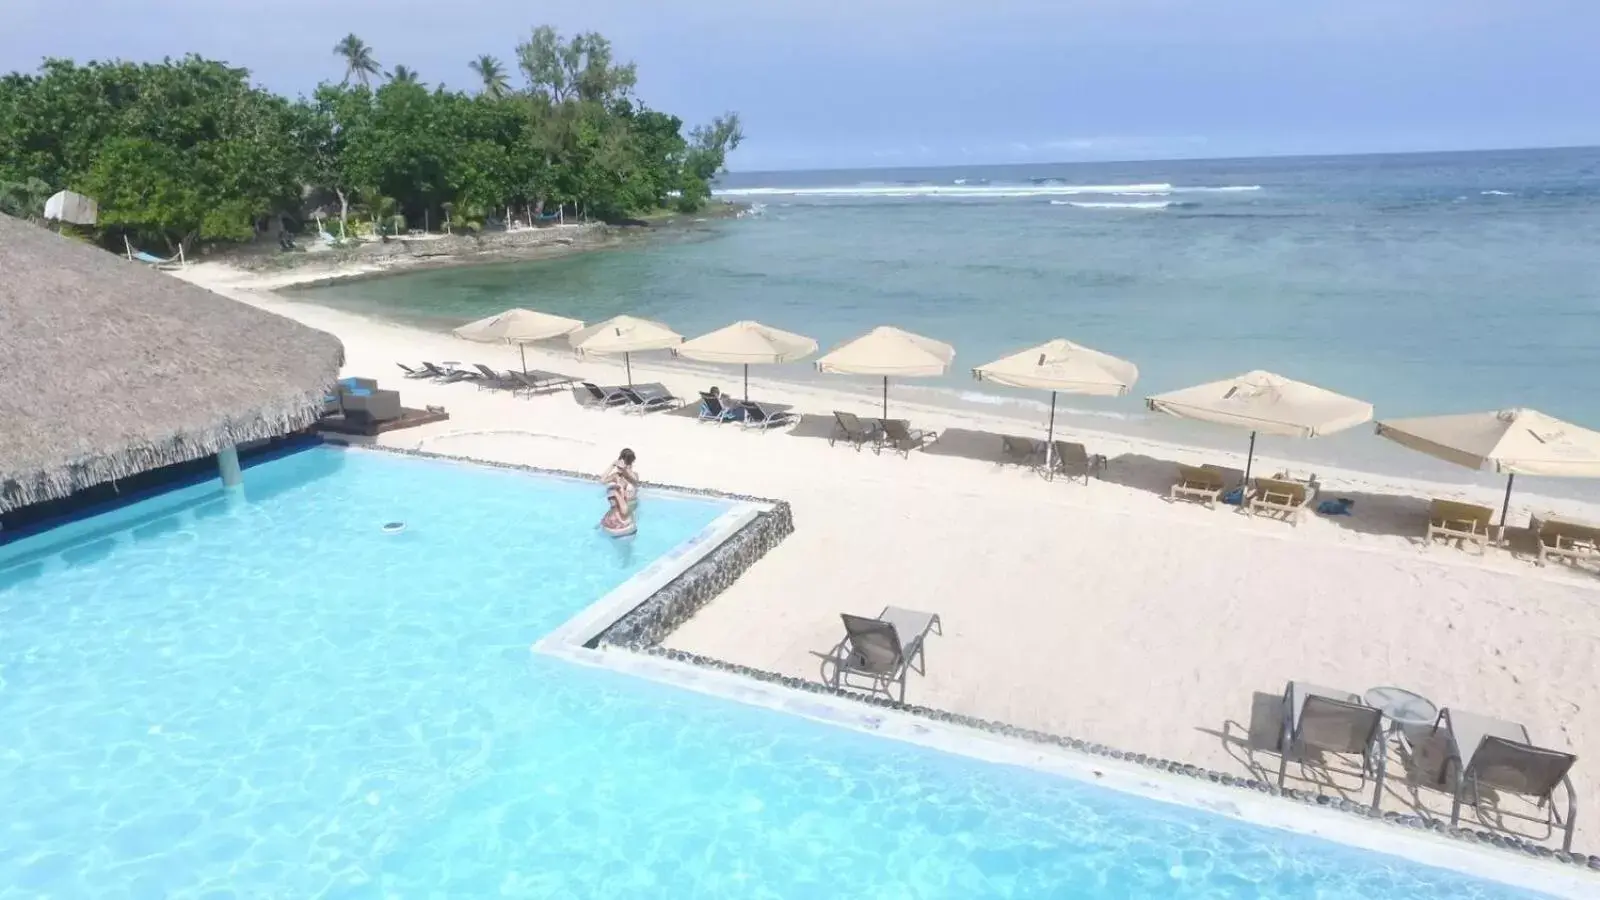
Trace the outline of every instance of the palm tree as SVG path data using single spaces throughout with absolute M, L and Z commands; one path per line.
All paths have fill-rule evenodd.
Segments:
M 486 54 L 469 63 L 469 68 L 481 78 L 483 94 L 493 99 L 504 97 L 509 91 L 509 83 L 506 71 L 501 62 L 491 55 Z
M 417 72 L 402 64 L 396 66 L 389 76 L 391 83 L 402 84 L 420 84 Z
M 333 51 L 336 55 L 344 59 L 346 66 L 346 72 L 341 84 L 348 84 L 352 77 L 364 86 L 368 86 L 370 77 L 381 72 L 381 67 L 373 56 L 371 49 L 359 38 L 353 32 L 337 43 Z

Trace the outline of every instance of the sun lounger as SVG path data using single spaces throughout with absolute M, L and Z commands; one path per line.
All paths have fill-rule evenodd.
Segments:
M 1472 806 L 1482 811 L 1484 806 L 1483 788 L 1535 799 L 1544 818 L 1540 819 L 1496 808 L 1491 818 L 1508 817 L 1543 823 L 1553 830 L 1564 830 L 1562 849 L 1570 852 L 1575 824 L 1576 801 L 1569 773 L 1577 758 L 1572 754 L 1533 746 L 1525 726 L 1508 721 L 1446 708 L 1442 710 L 1435 724 L 1435 733 L 1443 723 L 1447 736 L 1447 754 L 1438 778 L 1443 788 L 1453 795 L 1451 826 L 1457 826 L 1463 801 L 1470 789 Z M 1562 818 L 1554 801 L 1555 790 L 1564 785 L 1567 796 L 1567 814 Z
M 1090 455 L 1085 446 L 1079 443 L 1056 441 L 1052 445 L 1049 476 L 1061 475 L 1070 480 L 1080 478 L 1087 485 L 1092 474 L 1104 468 L 1106 459 L 1098 454 Z
M 737 418 L 737 410 L 727 408 L 723 403 L 721 395 L 713 395 L 707 392 L 700 392 L 701 401 L 697 417 L 698 421 L 705 422 L 711 422 L 719 424 Z
M 1246 509 L 1252 516 L 1261 513 L 1282 515 L 1290 524 L 1297 527 L 1304 512 L 1314 504 L 1316 491 L 1309 483 L 1280 479 L 1257 478 L 1246 502 Z
M 601 387 L 589 382 L 583 381 L 573 388 L 573 393 L 578 402 L 584 406 L 603 409 L 621 405 L 626 405 L 632 402 L 624 393 L 626 389 L 620 386 L 611 386 Z
M 1430 502 L 1429 519 L 1426 540 L 1430 545 L 1436 537 L 1443 537 L 1448 541 L 1453 539 L 1462 541 L 1463 548 L 1468 542 L 1478 544 L 1480 553 L 1486 552 L 1490 537 L 1489 530 L 1494 514 L 1493 510 L 1487 507 L 1453 501 L 1435 499 Z
M 868 443 L 876 443 L 881 435 L 881 428 L 874 419 L 864 422 L 855 415 L 850 413 L 834 411 L 835 427 L 830 434 L 828 445 L 832 446 L 840 440 L 849 441 L 858 452 L 862 446 Z
M 1228 487 L 1228 481 L 1225 473 L 1219 469 L 1207 466 L 1198 467 L 1178 464 L 1178 478 L 1171 487 L 1169 493 L 1169 502 L 1181 499 L 1199 502 L 1213 508 Z
M 404 372 L 404 377 L 416 379 L 423 379 L 435 377 L 424 368 L 414 368 L 402 363 L 395 363 Z
M 653 383 L 620 389 L 627 402 L 622 408 L 632 410 L 641 414 L 684 406 L 684 401 L 672 394 L 662 385 Z
M 478 384 L 480 389 L 495 389 L 516 390 L 522 388 L 522 383 L 515 378 L 515 373 L 510 372 L 500 373 L 483 364 L 474 364 L 474 368 L 478 370 L 478 374 L 470 378 Z
M 937 432 L 912 429 L 906 420 L 890 419 L 878 420 L 881 436 L 875 448 L 875 452 L 880 452 L 885 448 L 901 453 L 902 457 L 909 458 L 910 451 L 921 448 L 937 438 Z
M 430 362 L 423 361 L 422 365 L 428 377 L 443 383 L 453 383 L 471 378 L 472 374 L 461 370 L 451 369 L 447 370 Z
M 513 392 L 532 394 L 544 393 L 577 383 L 577 379 L 562 374 L 538 370 L 524 372 L 512 371 L 507 374 L 515 382 L 512 386 Z
M 1305 765 L 1307 752 L 1360 755 L 1362 759 L 1360 774 L 1363 787 L 1369 774 L 1376 778 L 1372 806 L 1375 810 L 1381 800 L 1387 754 L 1381 711 L 1364 703 L 1360 696 L 1350 692 L 1299 681 L 1290 681 L 1284 691 L 1278 750 L 1280 755 L 1279 788 L 1284 787 L 1287 764 L 1292 756 Z
M 1042 460 L 1044 445 L 1040 442 L 1027 438 L 1002 435 L 1002 455 L 1005 462 L 1023 466 L 1032 466 L 1040 464 Z
M 798 417 L 789 411 L 790 407 L 781 405 L 761 403 L 749 400 L 740 402 L 738 409 L 742 428 L 758 428 L 764 430 L 773 427 L 784 427 L 797 421 Z
M 846 636 L 833 652 L 834 670 L 833 687 L 853 687 L 888 694 L 892 697 L 891 688 L 898 686 L 898 701 L 904 702 L 908 671 L 925 674 L 924 640 L 930 631 L 942 634 L 942 623 L 938 615 L 891 607 L 885 608 L 875 619 L 842 613 Z M 867 679 L 867 685 L 850 683 L 851 676 Z
M 1534 517 L 1530 524 L 1537 543 L 1537 563 L 1542 566 L 1551 558 L 1573 560 L 1600 559 L 1600 526 L 1546 513 Z

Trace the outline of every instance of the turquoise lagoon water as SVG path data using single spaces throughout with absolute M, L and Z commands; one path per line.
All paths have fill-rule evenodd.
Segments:
M 529 644 L 726 511 L 719 502 L 646 495 L 638 538 L 622 545 L 594 531 L 603 503 L 592 485 L 514 472 L 321 447 L 249 468 L 246 498 L 231 503 L 212 485 L 141 503 L 79 526 L 73 542 L 48 534 L 12 544 L 0 558 L 0 786 L 0 898 L 513 897 L 778 897 L 1371 898 L 1521 898 L 1519 890 L 1016 768 L 986 764 L 530 654 Z
M 622 311 L 658 318 L 690 336 L 745 317 L 812 335 L 825 347 L 879 324 L 895 324 L 950 342 L 958 351 L 950 376 L 894 385 L 896 397 L 1024 403 L 1017 412 L 1044 420 L 1041 394 L 973 384 L 970 367 L 1059 335 L 1134 360 L 1142 370 L 1133 396 L 1114 401 L 1064 397 L 1066 428 L 1108 429 L 1243 450 L 1242 434 L 1148 415 L 1138 400 L 1146 395 L 1261 367 L 1370 400 L 1384 418 L 1528 405 L 1600 429 L 1600 394 L 1588 388 L 1600 366 L 1600 268 L 1594 264 L 1594 236 L 1600 233 L 1600 149 L 1544 151 L 732 174 L 721 184 L 724 197 L 761 206 L 759 216 L 705 225 L 695 238 L 549 261 L 428 272 L 339 285 L 296 294 L 311 301 L 442 329 L 519 304 L 595 322 Z M 1317 462 L 1447 479 L 1469 476 L 1359 430 L 1310 443 L 1264 438 L 1264 451 Z M 755 374 L 873 388 L 869 380 L 816 375 L 803 363 Z M 1600 487 L 1530 479 L 1528 490 L 1600 494 Z

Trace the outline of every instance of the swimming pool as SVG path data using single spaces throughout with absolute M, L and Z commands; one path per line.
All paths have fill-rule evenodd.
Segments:
M 0 897 L 477 897 L 904 896 L 927 897 L 1308 897 L 1523 898 L 1528 892 L 1018 768 L 986 764 L 529 653 L 529 644 L 729 511 L 724 502 L 665 494 L 645 498 L 638 537 L 624 545 L 593 529 L 604 506 L 594 485 L 519 472 L 321 447 L 250 468 L 242 503 L 202 485 L 0 549 L 0 800 L 9 815 L 0 851 Z

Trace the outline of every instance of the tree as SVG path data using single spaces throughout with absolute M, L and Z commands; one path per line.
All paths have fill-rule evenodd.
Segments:
M 491 99 L 503 99 L 510 91 L 508 76 L 501 62 L 491 55 L 485 54 L 470 63 L 469 67 L 480 79 L 482 86 L 482 94 Z
M 344 60 L 346 68 L 345 74 L 341 84 L 348 85 L 353 77 L 361 86 L 369 86 L 371 76 L 381 73 L 381 67 L 374 57 L 370 48 L 353 33 L 349 33 L 334 46 L 333 53 Z
M 413 70 L 403 64 L 396 66 L 389 76 L 391 83 L 406 84 L 421 84 L 418 74 Z
M 737 114 L 731 112 L 713 119 L 711 125 L 695 127 L 692 131 L 690 145 L 684 160 L 678 206 L 681 211 L 691 212 L 700 209 L 711 195 L 711 184 L 717 175 L 725 171 L 726 155 L 739 146 L 743 139 L 742 127 Z
M 0 212 L 17 218 L 30 219 L 42 218 L 44 211 L 44 207 L 52 192 L 50 185 L 39 178 L 30 176 L 25 181 L 13 182 L 0 180 Z

